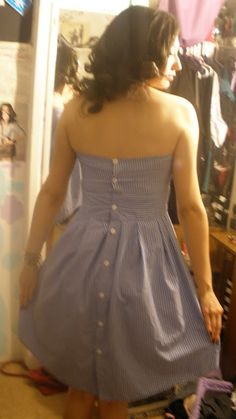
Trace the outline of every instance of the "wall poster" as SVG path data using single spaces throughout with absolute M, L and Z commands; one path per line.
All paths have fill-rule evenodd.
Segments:
M 31 67 L 32 57 L 32 47 L 26 44 L 7 42 L 0 42 L 0 168 L 0 276 L 1 280 L 0 293 L 0 360 L 4 360 L 10 356 L 13 347 L 12 343 L 17 342 L 16 331 L 18 308 L 18 280 L 22 259 L 22 243 L 25 233 L 25 184 L 26 166 L 25 161 L 26 153 L 29 112 L 28 106 L 31 97 L 30 82 L 32 71 Z
M 101 35 L 114 16 L 110 14 L 97 13 L 81 11 L 69 10 L 61 10 L 60 15 L 59 36 L 63 37 L 65 41 L 71 47 L 77 52 L 79 63 L 79 76 L 81 77 L 85 74 L 84 65 L 88 60 L 88 56 L 91 48 L 96 41 Z

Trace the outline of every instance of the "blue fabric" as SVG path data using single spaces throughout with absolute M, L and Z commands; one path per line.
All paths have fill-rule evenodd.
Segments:
M 34 300 L 27 309 L 21 310 L 19 333 L 21 339 L 48 370 L 69 386 L 93 393 L 103 400 L 122 400 L 133 401 L 146 398 L 168 389 L 178 383 L 187 382 L 219 367 L 219 345 L 211 343 L 204 324 L 192 279 L 184 263 L 167 211 L 167 205 L 172 167 L 172 156 L 114 160 L 79 154 L 78 158 L 81 163 L 83 199 L 81 209 L 73 218 L 66 230 L 49 255 L 41 270 L 38 288 Z

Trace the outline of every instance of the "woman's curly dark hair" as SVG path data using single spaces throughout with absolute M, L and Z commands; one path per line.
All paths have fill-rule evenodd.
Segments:
M 2 118 L 2 111 L 3 107 L 7 107 L 8 108 L 9 122 L 9 123 L 16 122 L 16 113 L 13 108 L 11 104 L 9 103 L 2 103 L 0 107 L 0 121 Z
M 79 82 L 78 89 L 84 98 L 89 104 L 88 113 L 94 113 L 99 112 L 102 108 L 105 101 L 111 101 L 123 94 L 125 94 L 130 88 L 156 76 L 156 67 L 161 68 L 166 62 L 172 44 L 179 30 L 178 25 L 174 17 L 170 13 L 141 6 L 132 6 L 122 12 L 110 23 L 101 37 L 93 47 L 89 59 L 90 62 L 85 66 L 86 71 L 92 76 L 85 77 Z

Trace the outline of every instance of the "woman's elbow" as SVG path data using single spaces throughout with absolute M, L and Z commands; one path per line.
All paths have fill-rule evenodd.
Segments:
M 205 218 L 206 216 L 206 211 L 204 206 L 202 202 L 187 202 L 189 203 L 181 204 L 177 204 L 178 214 L 179 218 L 182 219 L 193 217 Z

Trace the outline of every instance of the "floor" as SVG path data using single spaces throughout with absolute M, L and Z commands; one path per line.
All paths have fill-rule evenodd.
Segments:
M 56 395 L 46 396 L 42 395 L 35 387 L 31 385 L 28 379 L 15 377 L 9 377 L 0 373 L 0 419 L 62 419 L 63 412 L 66 395 L 65 393 Z M 162 417 L 154 414 L 148 417 L 151 419 L 161 419 Z M 98 418 L 95 414 L 94 419 Z M 138 413 L 134 411 L 130 413 Z
M 8 377 L 0 374 L 0 419 L 61 419 L 63 411 L 66 395 L 62 394 L 50 396 L 43 396 L 36 388 L 31 385 L 27 379 L 22 378 Z

